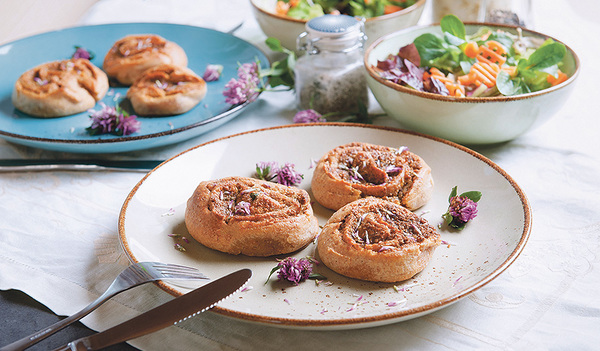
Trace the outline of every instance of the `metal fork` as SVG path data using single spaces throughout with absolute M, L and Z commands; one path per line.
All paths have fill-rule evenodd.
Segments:
M 210 279 L 195 268 L 180 265 L 159 263 L 160 262 L 140 262 L 131 265 L 121 272 L 115 279 L 105 292 L 94 301 L 80 311 L 41 330 L 1 348 L 0 351 L 16 351 L 25 349 L 86 316 L 106 301 L 116 295 L 122 292 L 145 283 L 161 280 L 175 279 L 176 280 L 193 280 Z

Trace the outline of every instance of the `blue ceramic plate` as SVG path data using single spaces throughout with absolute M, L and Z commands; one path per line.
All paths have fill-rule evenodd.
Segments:
M 50 150 L 80 153 L 116 153 L 151 148 L 180 142 L 202 134 L 230 120 L 240 114 L 248 104 L 233 106 L 226 103 L 222 92 L 226 83 L 237 76 L 238 64 L 260 60 L 262 67 L 267 67 L 269 61 L 259 49 L 247 42 L 232 35 L 209 29 L 184 25 L 149 23 L 126 23 L 76 27 L 37 35 L 0 46 L 0 137 L 12 142 Z M 224 66 L 221 78 L 217 81 L 207 83 L 208 89 L 206 96 L 197 106 L 185 114 L 174 116 L 139 118 L 142 123 L 140 131 L 125 137 L 109 135 L 91 136 L 85 130 L 91 123 L 88 112 L 64 117 L 43 119 L 30 116 L 15 109 L 11 102 L 11 95 L 15 82 L 23 72 L 42 63 L 69 58 L 74 53 L 74 46 L 81 46 L 95 53 L 92 63 L 101 68 L 104 57 L 115 41 L 129 34 L 157 34 L 180 45 L 186 52 L 189 60 L 188 67 L 201 76 L 208 64 L 220 64 Z M 111 87 L 103 102 L 110 106 L 115 106 L 114 94 L 126 95 L 127 87 Z

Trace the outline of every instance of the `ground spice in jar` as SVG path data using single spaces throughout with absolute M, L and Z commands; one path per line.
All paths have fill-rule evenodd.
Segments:
M 341 15 L 325 15 L 307 22 L 307 31 L 301 35 L 298 41 L 298 51 L 306 53 L 299 57 L 295 67 L 295 84 L 297 105 L 300 110 L 312 109 L 322 114 L 350 112 L 355 113 L 359 111 L 359 106 L 368 106 L 368 90 L 363 62 L 363 43 L 366 38 L 362 31 L 362 23 L 353 17 Z

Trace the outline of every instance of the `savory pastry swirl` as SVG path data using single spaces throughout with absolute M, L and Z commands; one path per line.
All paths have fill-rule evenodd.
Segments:
M 363 280 L 381 282 L 395 282 L 408 279 L 424 269 L 437 247 L 441 242 L 439 233 L 425 220 L 400 205 L 373 197 L 369 197 L 347 204 L 332 215 L 319 236 L 317 246 L 320 259 L 327 267 L 342 275 Z
M 94 107 L 97 102 L 105 96 L 109 88 L 108 79 L 105 73 L 86 59 L 70 59 L 45 63 L 37 66 L 23 73 L 16 82 L 12 95 L 12 103 L 18 110 L 37 117 L 56 117 L 65 116 L 82 112 Z
M 304 190 L 297 188 L 251 178 L 239 177 L 229 177 L 221 179 L 201 182 L 187 203 L 185 222 L 190 235 L 204 245 L 213 249 L 232 254 L 242 254 L 252 256 L 268 256 L 293 252 L 305 246 L 314 239 L 319 230 L 317 219 L 313 214 L 308 193 Z
M 421 207 L 430 199 L 433 188 L 433 182 L 430 168 L 422 158 L 404 148 L 395 149 L 390 147 L 357 142 L 335 147 L 324 155 L 317 164 L 313 176 L 311 186 L 315 199 L 323 206 L 333 210 L 337 210 L 346 204 L 361 198 L 372 196 L 382 198 L 399 204 L 411 210 Z
M 172 64 L 182 66 L 187 66 L 188 61 L 185 52 L 180 46 L 157 35 L 147 34 L 138 34 L 136 35 L 129 35 L 115 42 L 106 55 L 103 64 L 103 68 L 109 77 L 113 78 L 123 85 L 130 85 L 146 70 L 152 67 L 163 64 Z
M 188 68 L 172 65 L 160 65 L 146 70 L 133 84 L 128 90 L 127 95 L 136 114 L 142 116 L 149 116 L 172 115 L 184 113 L 190 110 L 200 102 L 206 94 L 207 88 L 205 81 Z

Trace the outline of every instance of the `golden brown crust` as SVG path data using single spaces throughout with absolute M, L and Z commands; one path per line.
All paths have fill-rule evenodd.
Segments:
M 109 77 L 115 79 L 120 83 L 124 85 L 131 85 L 143 72 L 152 67 L 164 64 L 170 64 L 187 67 L 188 60 L 184 50 L 180 46 L 173 42 L 167 40 L 160 36 L 151 34 L 137 34 L 135 35 L 129 35 L 115 42 L 106 55 L 103 64 L 103 68 Z
M 311 188 L 316 201 L 328 209 L 336 210 L 353 201 L 369 196 L 379 197 L 402 205 L 411 210 L 421 207 L 430 199 L 433 188 L 433 181 L 430 168 L 422 158 L 404 148 L 396 149 L 390 147 L 358 142 L 354 142 L 334 148 L 324 155 L 316 166 L 312 179 Z
M 436 248 L 441 242 L 439 233 L 424 219 L 397 204 L 377 198 L 369 197 L 345 205 L 330 218 L 318 238 L 317 248 L 320 260 L 328 267 L 338 273 L 353 278 L 370 281 L 383 282 L 395 282 L 408 279 L 423 270 L 428 263 Z
M 104 97 L 109 88 L 108 79 L 105 73 L 86 59 L 71 59 L 67 60 L 49 62 L 39 65 L 23 73 L 16 82 L 12 95 L 12 103 L 18 110 L 37 117 L 57 117 L 70 115 L 82 112 L 94 107 L 96 103 Z
M 204 245 L 213 249 L 232 254 L 242 254 L 250 256 L 268 256 L 293 252 L 305 246 L 315 238 L 319 230 L 317 219 L 313 214 L 308 193 L 302 189 L 246 177 L 229 177 L 221 179 L 201 182 L 186 204 L 185 222 L 190 235 Z
M 207 89 L 206 82 L 189 68 L 172 65 L 161 65 L 146 70 L 133 84 L 128 90 L 127 95 L 136 114 L 142 116 L 150 116 L 173 115 L 185 113 L 194 107 L 205 97 Z

